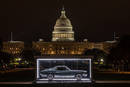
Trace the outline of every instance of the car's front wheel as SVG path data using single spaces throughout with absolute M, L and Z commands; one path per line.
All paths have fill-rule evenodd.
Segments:
M 47 76 L 48 80 L 53 80 L 53 77 L 55 77 L 51 74 L 50 74 Z
M 81 80 L 82 79 L 82 75 L 80 74 L 76 74 L 76 76 L 75 76 L 77 80 Z

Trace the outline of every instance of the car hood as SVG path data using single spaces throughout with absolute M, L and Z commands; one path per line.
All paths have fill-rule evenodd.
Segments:
M 52 68 L 48 68 L 50 69 L 41 70 L 41 72 L 48 71 L 53 71 L 53 69 Z

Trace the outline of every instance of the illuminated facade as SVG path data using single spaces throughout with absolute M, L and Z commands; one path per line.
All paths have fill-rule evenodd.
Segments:
M 41 55 L 82 55 L 84 52 L 85 51 L 89 49 L 98 49 L 103 51 L 107 53 L 109 53 L 110 47 L 115 46 L 113 45 L 117 43 L 102 42 L 99 42 L 97 43 L 85 41 L 81 42 L 48 42 L 39 41 L 31 43 L 33 44 L 33 48 L 41 52 Z
M 71 21 L 66 17 L 64 7 L 61 12 L 61 15 L 59 19 L 58 18 L 54 27 L 54 31 L 52 33 L 52 41 L 74 41 L 74 31 L 72 30 L 73 28 L 71 24 Z
M 40 51 L 42 55 L 65 55 L 78 54 L 82 54 L 84 50 L 84 49 L 89 47 L 86 43 L 82 42 L 41 42 L 37 41 L 39 42 L 33 42 L 33 48 L 34 48 Z
M 3 51 L 14 55 L 18 55 L 23 51 L 24 47 L 24 42 L 20 41 L 9 41 L 7 42 L 3 42 Z

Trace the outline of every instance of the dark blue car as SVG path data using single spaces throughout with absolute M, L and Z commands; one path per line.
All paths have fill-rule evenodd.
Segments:
M 55 66 L 55 67 L 43 70 L 40 71 L 40 77 L 41 79 L 45 78 L 49 80 L 58 79 L 63 79 L 61 80 L 66 79 L 72 79 L 81 80 L 82 78 L 86 78 L 88 76 L 87 71 L 83 70 L 72 70 L 66 66 L 62 65 L 60 66 Z

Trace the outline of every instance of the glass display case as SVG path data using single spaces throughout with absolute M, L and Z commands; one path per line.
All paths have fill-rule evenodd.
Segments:
M 92 77 L 91 72 L 92 74 L 91 67 L 91 58 L 45 58 L 47 59 L 43 58 L 37 58 L 37 65 L 36 82 L 39 83 L 66 83 L 79 82 L 83 82 L 90 83 L 92 79 Z

